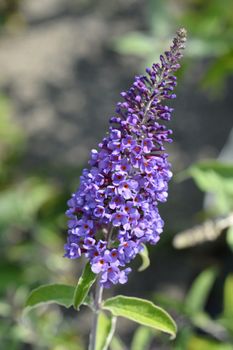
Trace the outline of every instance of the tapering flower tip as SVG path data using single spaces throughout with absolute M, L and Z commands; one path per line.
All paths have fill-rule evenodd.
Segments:
M 109 131 L 100 144 L 98 150 L 92 150 L 89 161 L 90 169 L 84 169 L 80 181 L 80 186 L 68 202 L 67 216 L 69 217 L 68 228 L 68 236 L 65 256 L 71 259 L 78 258 L 83 255 L 90 261 L 93 273 L 101 273 L 101 283 L 106 287 L 119 283 L 125 283 L 130 269 L 125 266 L 142 250 L 145 243 L 156 244 L 160 237 L 164 224 L 159 214 L 158 203 L 167 201 L 168 183 L 172 175 L 165 151 L 165 143 L 172 141 L 171 137 L 172 131 L 160 122 L 170 120 L 173 109 L 163 102 L 176 97 L 173 91 L 176 85 L 176 78 L 173 73 L 179 68 L 179 63 L 186 38 L 186 32 L 183 28 L 177 32 L 169 51 L 160 56 L 160 62 L 145 70 L 148 75 L 136 76 L 131 88 L 127 91 L 121 93 L 123 100 L 117 104 L 115 113 L 110 119 Z
M 184 45 L 187 39 L 187 30 L 185 28 L 182 28 L 178 29 L 176 33 L 176 37 L 174 39 L 175 42 L 177 39 L 178 44 L 180 47 L 180 49 L 184 49 L 185 47 Z

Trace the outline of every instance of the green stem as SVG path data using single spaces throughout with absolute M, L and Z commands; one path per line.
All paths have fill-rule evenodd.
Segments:
M 95 298 L 94 303 L 94 311 L 92 323 L 92 327 L 90 335 L 90 339 L 89 346 L 88 350 L 95 350 L 96 346 L 97 330 L 98 322 L 98 318 L 101 307 L 102 297 L 103 291 L 103 287 L 99 282 L 99 278 L 96 282 Z
M 106 340 L 103 350 L 108 350 L 110 344 L 112 340 L 116 327 L 116 323 L 117 319 L 116 317 L 112 317 L 111 322 L 111 328 L 109 333 L 106 339 Z
M 103 287 L 100 283 L 100 278 L 98 278 L 96 282 L 95 296 L 94 303 L 94 312 L 93 316 L 91 332 L 90 335 L 89 346 L 88 350 L 95 350 L 96 346 L 98 319 L 99 313 L 101 309 L 102 297 L 103 291 Z M 109 248 L 111 242 L 111 238 L 113 230 L 113 226 L 110 226 L 107 235 L 107 247 Z M 112 331 L 113 332 L 111 336 L 113 335 L 115 328 L 115 320 L 113 324 L 114 325 Z

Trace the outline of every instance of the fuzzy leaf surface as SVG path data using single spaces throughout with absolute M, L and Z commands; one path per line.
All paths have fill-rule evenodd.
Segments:
M 90 289 L 97 277 L 97 275 L 92 272 L 90 263 L 88 262 L 85 267 L 81 276 L 78 281 L 77 285 L 74 292 L 73 300 L 73 304 L 74 308 L 79 309 L 80 305 L 84 303 L 86 299 Z
M 26 302 L 26 307 L 25 311 L 30 311 L 31 309 L 42 305 L 54 303 L 65 307 L 68 308 L 72 306 L 73 300 L 73 296 L 75 288 L 73 286 L 62 284 L 50 284 L 48 285 L 43 285 L 33 290 L 30 294 Z
M 121 316 L 145 326 L 148 326 L 157 330 L 159 330 L 169 334 L 173 337 L 175 337 L 177 329 L 175 322 L 167 312 L 161 308 L 157 306 L 151 302 L 146 300 L 133 297 L 128 297 L 120 295 L 106 300 L 103 304 L 103 309 L 110 311 L 114 316 Z

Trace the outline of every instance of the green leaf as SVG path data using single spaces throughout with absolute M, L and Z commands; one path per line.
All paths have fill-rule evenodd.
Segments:
M 21 264 L 15 262 L 14 264 L 9 261 L 5 260 L 4 262 L 4 259 L 1 263 L 0 276 L 0 293 L 1 293 L 11 286 L 16 286 L 22 283 L 24 275 L 24 270 Z M 8 253 L 9 255 L 9 250 Z
M 197 185 L 201 190 L 205 192 L 209 192 L 215 194 L 216 198 L 214 202 L 214 206 L 220 214 L 225 214 L 233 209 L 233 165 L 216 161 L 207 161 L 198 163 L 190 167 L 185 173 L 193 178 Z M 184 178 L 184 172 L 179 178 Z
M 152 336 L 152 331 L 150 328 L 142 326 L 138 327 L 134 334 L 133 340 L 132 341 L 131 350 L 148 350 L 153 334 Z
M 214 338 L 217 338 L 222 334 L 226 333 L 226 331 L 222 324 L 218 321 L 211 319 L 209 315 L 207 313 L 203 312 L 200 312 L 190 316 L 191 323 L 196 327 Z
M 19 226 L 21 225 L 25 228 L 29 227 L 35 224 L 35 218 L 38 212 L 45 203 L 54 196 L 55 192 L 55 188 L 47 183 L 44 182 L 37 178 L 32 177 L 23 181 L 12 186 L 5 190 L 0 193 L 0 230 L 3 231 L 8 228 L 12 226 L 13 224 Z
M 226 238 L 227 243 L 230 249 L 233 251 L 233 226 L 232 226 L 227 229 Z
M 224 286 L 224 305 L 223 316 L 228 319 L 231 319 L 233 323 L 233 274 L 230 274 L 226 279 Z
M 204 271 L 196 278 L 191 287 L 186 297 L 185 302 L 185 308 L 188 313 L 192 315 L 196 314 L 197 313 L 202 312 L 207 300 L 207 298 L 215 280 L 217 273 L 217 269 L 215 268 L 209 268 Z
M 142 325 L 150 327 L 164 332 L 172 335 L 172 337 L 175 337 L 177 329 L 176 325 L 174 321 L 168 313 L 161 308 L 155 305 L 151 302 L 146 300 L 133 297 L 117 296 L 116 297 L 108 299 L 103 303 L 103 309 L 110 311 L 114 316 L 121 316 L 136 322 Z
M 190 350 L 204 349 L 205 350 L 232 350 L 232 346 L 230 344 L 226 344 L 218 342 L 214 340 L 202 337 L 192 336 L 194 337 L 191 337 L 187 348 Z
M 110 349 L 113 350 L 127 350 L 127 348 L 120 338 L 117 336 L 118 337 L 114 336 L 110 345 Z
M 73 306 L 78 310 L 81 304 L 83 304 L 86 299 L 86 298 L 91 287 L 95 281 L 97 277 L 97 275 L 92 272 L 90 263 L 88 262 L 85 267 L 81 276 L 78 281 L 77 286 L 76 286 L 73 298 Z
M 146 246 L 146 245 L 143 244 L 144 248 L 139 254 L 140 255 L 142 259 L 142 263 L 138 270 L 140 272 L 141 272 L 148 268 L 150 264 L 150 262 L 148 250 Z
M 121 54 L 130 54 L 142 56 L 143 55 L 153 52 L 153 39 L 139 32 L 132 32 L 122 37 L 116 38 L 113 43 L 115 50 Z
M 48 285 L 44 285 L 39 287 L 31 292 L 26 302 L 26 307 L 25 312 L 29 311 L 33 308 L 43 305 L 47 304 L 54 303 L 64 306 L 68 308 L 73 305 L 72 304 L 73 300 L 73 296 L 75 288 L 73 286 L 61 284 L 52 284 Z
M 213 92 L 217 93 L 222 93 L 225 81 L 229 74 L 232 74 L 233 70 L 233 62 L 232 58 L 233 54 L 233 49 L 228 46 L 227 43 L 221 42 L 223 43 L 219 45 L 215 45 L 214 44 L 215 48 L 211 45 L 216 51 L 220 49 L 222 51 L 222 55 L 214 60 L 212 64 L 210 64 L 206 71 L 205 75 L 202 80 L 201 82 L 202 86 L 206 89 L 213 90 Z M 221 37 L 219 41 L 223 41 Z
M 176 342 L 175 340 L 174 349 L 172 350 L 181 350 L 188 349 L 187 345 L 190 338 L 193 334 L 193 330 L 191 328 L 187 327 L 182 327 L 179 331 L 177 335 Z
M 96 346 L 95 350 L 107 350 L 112 339 L 113 334 L 115 329 L 116 318 L 112 316 L 108 317 L 102 312 L 101 312 L 98 317 L 97 331 Z

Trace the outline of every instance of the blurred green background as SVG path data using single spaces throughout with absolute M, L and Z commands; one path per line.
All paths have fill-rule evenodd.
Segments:
M 179 329 L 177 339 L 171 342 L 166 337 L 135 326 L 125 321 L 119 322 L 117 329 L 119 336 L 112 344 L 112 350 L 127 349 L 224 350 L 233 349 L 233 136 L 232 128 L 233 50 L 233 2 L 229 0 L 147 0 L 112 1 L 104 0 L 0 0 L 0 249 L 1 253 L 0 284 L 0 349 L 48 349 L 59 350 L 86 349 L 91 315 L 83 309 L 77 318 L 74 310 L 65 311 L 53 305 L 32 311 L 25 317 L 22 312 L 26 298 L 31 289 L 43 283 L 76 283 L 82 267 L 81 261 L 70 261 L 63 258 L 63 245 L 66 239 L 66 220 L 64 214 L 70 193 L 75 190 L 82 167 L 86 165 L 90 149 L 95 147 L 106 131 L 108 118 L 112 114 L 120 92 L 130 86 L 133 76 L 141 72 L 167 48 L 176 29 L 184 25 L 188 32 L 188 44 L 179 78 L 174 116 L 171 126 L 174 131 L 174 142 L 169 148 L 175 176 L 171 183 L 169 201 L 160 208 L 166 224 L 160 243 L 149 251 L 152 265 L 143 273 L 136 272 L 141 261 L 136 260 L 128 284 L 107 292 L 146 297 L 163 306 L 175 316 Z

